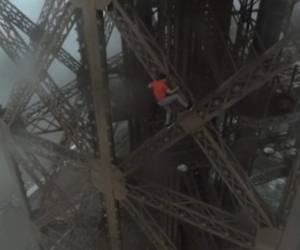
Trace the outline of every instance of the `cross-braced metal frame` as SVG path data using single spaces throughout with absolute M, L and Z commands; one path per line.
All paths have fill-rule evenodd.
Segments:
M 194 53 L 202 53 L 211 77 L 206 79 L 216 84 L 214 89 L 201 97 L 194 93 L 190 81 L 178 73 L 180 63 L 175 53 L 180 54 L 180 32 L 176 25 L 180 25 L 179 12 L 183 1 L 171 1 L 166 4 L 152 2 L 147 9 L 150 22 L 140 14 L 143 1 L 129 2 L 118 0 L 106 1 L 106 8 L 100 9 L 96 0 L 80 1 L 56 0 L 46 0 L 36 24 L 8 0 L 1 0 L 0 5 L 0 46 L 17 67 L 24 67 L 24 62 L 30 64 L 30 70 L 20 77 L 14 85 L 4 110 L 2 119 L 10 126 L 14 136 L 16 153 L 12 156 L 23 182 L 29 208 L 34 202 L 38 193 L 41 198 L 38 207 L 32 207 L 33 220 L 41 233 L 41 244 L 46 249 L 106 249 L 119 250 L 128 248 L 128 234 L 123 223 L 130 218 L 145 235 L 145 242 L 156 249 L 168 250 L 185 249 L 180 243 L 185 237 L 189 240 L 199 232 L 210 236 L 200 238 L 217 249 L 253 249 L 256 235 L 263 228 L 282 228 L 297 189 L 297 175 L 299 171 L 299 152 L 296 157 L 291 152 L 300 146 L 294 135 L 299 116 L 296 104 L 291 111 L 279 116 L 258 118 L 239 114 L 237 105 L 272 85 L 272 89 L 283 89 L 296 95 L 299 87 L 300 34 L 289 29 L 290 11 L 284 17 L 280 35 L 272 45 L 265 46 L 257 28 L 261 1 L 239 0 L 237 6 L 228 4 L 227 18 L 236 31 L 233 37 L 220 21 L 220 11 L 214 0 L 205 1 L 197 6 L 203 15 L 201 20 L 205 25 L 192 35 L 199 44 L 199 52 L 194 45 Z M 191 110 L 179 111 L 172 127 L 158 129 L 151 137 L 140 141 L 139 146 L 120 159 L 115 154 L 118 138 L 114 138 L 114 130 L 112 100 L 109 85 L 115 80 L 112 75 L 118 72 L 118 81 L 126 81 L 126 71 L 121 70 L 128 54 L 120 53 L 107 60 L 106 48 L 115 26 L 123 41 L 135 57 L 130 60 L 140 65 L 147 77 L 154 79 L 158 73 L 166 74 L 171 85 L 191 103 Z M 270 145 L 282 157 L 276 161 L 269 155 L 264 156 L 271 167 L 250 172 L 234 150 L 235 139 L 226 137 L 223 128 L 227 115 L 232 117 L 232 128 L 248 128 L 259 143 L 257 147 L 263 151 Z M 188 142 L 198 152 L 197 159 L 200 163 L 190 169 L 191 173 L 183 178 L 171 170 L 177 181 L 169 181 L 166 186 L 149 183 L 143 175 L 149 172 L 149 179 L 160 182 L 151 166 L 155 160 L 165 157 L 176 147 L 185 148 Z M 257 187 L 286 176 L 287 180 L 280 202 L 279 210 L 274 209 L 263 199 Z M 76 79 L 60 86 L 53 80 L 48 71 L 55 58 L 74 73 Z M 76 24 L 82 61 L 76 59 L 61 46 Z M 58 132 L 63 134 L 61 143 L 55 143 L 41 136 Z M 272 126 L 289 125 L 283 138 Z M 295 141 L 289 146 L 283 147 L 278 141 L 289 143 L 292 136 Z M 193 233 L 184 237 L 184 230 L 191 227 Z M 219 49 L 223 51 L 221 61 L 217 59 Z M 255 150 L 254 157 L 262 156 L 261 151 Z M 189 150 L 185 150 L 185 161 L 190 157 Z M 20 32 L 28 36 L 28 43 Z M 285 9 L 292 10 L 291 4 Z

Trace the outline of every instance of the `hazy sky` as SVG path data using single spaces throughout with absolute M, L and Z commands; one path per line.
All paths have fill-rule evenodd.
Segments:
M 1 78 L 0 87 L 0 104 L 5 104 L 8 98 L 9 92 L 10 94 L 11 87 L 16 80 L 16 77 L 21 70 L 15 66 L 6 55 L 0 47 L 0 80 Z M 14 4 L 28 16 L 32 20 L 35 22 L 38 18 L 41 8 L 45 0 L 9 0 Z M 49 73 L 58 84 L 58 85 L 62 85 L 73 79 L 75 77 L 74 74 L 63 65 L 55 60 L 49 69 Z M 63 47 L 75 57 L 79 60 L 78 45 L 76 41 L 77 36 L 74 28 L 64 43 Z M 111 56 L 119 51 L 120 51 L 120 39 L 118 33 L 114 32 L 111 40 L 108 47 L 108 56 Z M 27 35 L 21 34 L 25 37 Z
M 1 48 L 0 55 L 0 75 L 1 79 L 0 86 L 0 103 L 2 104 L 6 102 L 9 92 L 13 83 L 16 68 L 14 65 L 6 55 Z M 10 1 L 24 11 L 32 20 L 36 20 L 38 17 L 39 11 L 44 1 L 45 0 L 10 0 Z
M 36 21 L 39 15 L 40 10 L 44 2 L 44 0 L 10 0 L 10 2 L 14 4 L 20 9 L 29 17 L 34 21 Z

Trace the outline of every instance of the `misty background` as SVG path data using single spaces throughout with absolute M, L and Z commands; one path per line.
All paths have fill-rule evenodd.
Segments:
M 16 81 L 20 75 L 20 71 L 29 72 L 31 71 L 29 70 L 26 71 L 15 65 L 9 58 L 4 51 L 0 47 L 0 104 L 5 105 L 9 97 L 9 95 L 13 85 Z M 44 3 L 44 0 L 10 0 L 10 2 L 16 6 L 26 15 L 33 21 L 36 23 L 38 19 L 41 9 Z M 57 60 L 54 60 L 48 72 L 60 87 L 75 78 L 75 74 Z M 76 59 L 80 60 L 80 56 L 78 51 L 77 34 L 75 30 L 75 24 L 73 29 L 64 43 L 63 48 L 73 55 Z M 121 40 L 118 32 L 114 30 L 109 43 L 107 47 L 107 53 L 108 57 L 109 57 L 121 51 Z M 22 32 L 23 31 L 18 30 L 21 35 L 26 42 L 28 42 L 28 36 Z M 21 64 L 24 63 L 24 69 L 26 66 L 26 62 L 31 62 L 25 57 L 21 62 Z
M 0 87 L 0 104 L 5 105 L 8 99 L 10 91 L 14 83 L 20 75 L 21 68 L 16 66 L 7 56 L 4 51 L 0 48 L 0 80 L 1 78 Z M 32 21 L 36 22 L 39 16 L 39 14 L 45 0 L 9 0 L 14 4 L 32 20 Z M 49 70 L 49 73 L 60 87 L 75 78 L 75 75 L 67 68 L 55 59 Z M 79 56 L 78 50 L 77 35 L 74 28 L 66 40 L 63 46 L 70 53 L 79 60 L 80 54 Z M 115 29 L 111 38 L 107 48 L 107 53 L 108 57 L 109 57 L 121 51 L 121 40 L 118 32 Z M 300 3 L 298 3 L 295 8 L 294 14 L 292 19 L 294 24 L 300 27 Z M 19 31 L 25 40 L 28 41 L 28 37 L 20 31 Z M 22 60 L 26 64 L 26 58 Z

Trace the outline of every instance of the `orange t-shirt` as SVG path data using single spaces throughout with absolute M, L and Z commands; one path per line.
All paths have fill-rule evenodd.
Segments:
M 166 98 L 168 88 L 164 81 L 160 80 L 156 80 L 152 82 L 151 83 L 151 87 L 156 100 L 158 101 L 156 102 L 160 102 Z

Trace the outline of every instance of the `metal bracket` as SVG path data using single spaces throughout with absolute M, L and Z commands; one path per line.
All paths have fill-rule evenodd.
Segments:
M 110 168 L 106 168 L 101 166 L 101 161 L 97 160 L 94 160 L 91 162 L 92 166 L 92 170 L 91 174 L 92 178 L 92 181 L 94 185 L 101 193 L 106 194 L 110 194 L 111 192 L 111 185 L 113 189 L 113 194 L 115 199 L 121 201 L 126 199 L 127 195 L 127 190 L 125 186 L 124 176 L 122 172 L 118 169 L 116 167 Z

